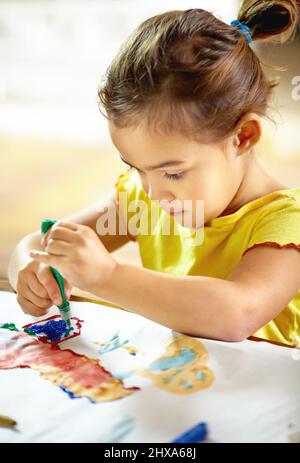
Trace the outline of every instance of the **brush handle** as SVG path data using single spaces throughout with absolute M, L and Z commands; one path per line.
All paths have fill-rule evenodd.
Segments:
M 70 311 L 69 310 L 69 302 L 66 297 L 65 293 L 64 284 L 64 280 L 61 274 L 54 268 L 50 266 L 50 269 L 59 286 L 61 295 L 62 297 L 62 304 L 58 306 L 59 310 L 65 314 Z M 56 220 L 46 219 L 42 221 L 41 228 L 41 232 L 43 236 L 47 233 L 47 232 L 56 222 Z

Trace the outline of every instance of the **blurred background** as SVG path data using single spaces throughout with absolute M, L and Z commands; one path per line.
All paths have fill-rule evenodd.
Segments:
M 16 244 L 25 235 L 40 228 L 40 221 L 47 217 L 58 219 L 91 204 L 112 191 L 119 174 L 126 170 L 110 140 L 106 122 L 97 107 L 97 86 L 111 60 L 128 34 L 144 19 L 170 9 L 183 9 L 195 7 L 207 9 L 229 24 L 231 20 L 235 19 L 239 2 L 234 0 L 183 1 L 99 0 L 0 0 L 0 153 L 1 157 L 0 184 L 1 217 L 0 238 L 0 279 L 5 279 L 9 257 Z M 300 85 L 300 42 L 299 34 L 293 42 L 283 45 L 252 45 L 265 62 L 286 67 L 286 72 L 267 71 L 268 76 L 281 77 L 281 85 L 275 90 L 272 106 L 277 128 L 266 122 L 265 132 L 257 153 L 261 161 L 272 175 L 289 187 L 300 186 L 300 90 L 295 91 L 296 84 Z M 120 260 L 140 264 L 137 245 L 132 242 L 114 253 Z

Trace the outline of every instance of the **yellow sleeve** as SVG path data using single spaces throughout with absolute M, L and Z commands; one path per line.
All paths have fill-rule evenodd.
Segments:
M 124 228 L 124 230 L 126 229 L 128 239 L 135 241 L 137 240 L 136 235 L 134 236 L 130 233 L 128 227 L 128 223 L 135 213 L 134 208 L 132 205 L 132 201 L 134 207 L 134 202 L 142 199 L 144 202 L 147 196 L 142 187 L 140 183 L 139 177 L 137 172 L 133 171 L 127 171 L 124 173 L 120 174 L 116 183 L 115 184 L 115 194 L 116 192 L 115 201 L 119 220 Z M 129 205 L 131 204 L 131 208 Z
M 242 255 L 243 255 L 251 249 L 257 246 L 267 245 L 282 248 L 292 247 L 300 250 L 300 202 L 294 197 L 290 197 L 286 199 L 278 202 L 274 205 L 260 218 L 256 222 L 251 235 L 247 248 Z

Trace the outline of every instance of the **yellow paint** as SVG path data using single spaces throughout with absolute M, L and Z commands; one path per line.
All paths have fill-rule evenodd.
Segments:
M 208 353 L 203 343 L 193 338 L 183 335 L 174 335 L 167 347 L 166 352 L 158 361 L 171 359 L 179 355 L 181 349 L 188 349 L 192 351 L 195 356 L 193 360 L 180 367 L 169 368 L 167 371 L 152 371 L 148 369 L 139 372 L 140 375 L 147 377 L 154 381 L 155 385 L 161 389 L 174 394 L 183 395 L 193 393 L 209 387 L 214 382 L 214 373 L 204 364 L 208 358 Z M 196 379 L 199 373 L 203 375 L 203 379 Z M 188 383 L 192 387 L 185 387 L 182 385 Z
M 40 366 L 31 367 L 40 373 L 43 379 L 51 381 L 53 384 L 58 386 L 63 385 L 70 391 L 76 395 L 89 398 L 97 402 L 100 402 L 116 400 L 132 394 L 134 392 L 129 389 L 125 389 L 121 381 L 113 377 L 107 382 L 101 384 L 101 387 L 87 388 L 75 382 L 71 376 L 67 373 L 63 373 L 59 368 L 48 366 Z

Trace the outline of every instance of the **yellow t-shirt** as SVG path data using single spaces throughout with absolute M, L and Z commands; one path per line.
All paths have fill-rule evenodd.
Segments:
M 149 198 L 143 189 L 137 171 L 127 171 L 120 175 L 115 185 L 116 197 L 120 218 L 126 228 L 126 232 L 129 238 L 138 243 L 143 267 L 153 270 L 182 276 L 195 275 L 226 279 L 236 266 L 244 254 L 254 246 L 263 245 L 275 246 L 279 248 L 288 247 L 293 247 L 300 250 L 300 187 L 276 191 L 247 203 L 235 212 L 229 215 L 213 219 L 202 228 L 203 238 L 203 243 L 199 245 L 199 236 L 195 230 L 184 227 L 179 224 L 156 203 Z M 256 337 L 291 345 L 300 345 L 300 288 L 294 297 L 278 316 L 252 335 Z M 129 233 L 133 228 L 129 225 L 137 222 L 137 211 L 140 221 L 141 229 L 137 234 Z M 151 229 L 150 215 L 156 209 L 157 216 L 156 225 Z M 169 234 L 165 233 L 164 222 L 171 224 Z M 140 208 L 136 208 L 142 200 Z

